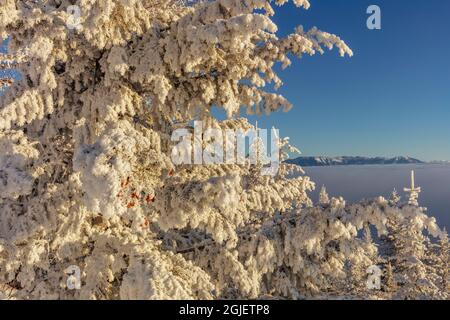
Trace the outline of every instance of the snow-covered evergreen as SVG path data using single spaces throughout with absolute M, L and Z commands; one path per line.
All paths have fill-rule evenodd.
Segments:
M 329 195 L 328 194 L 325 186 L 322 186 L 322 187 L 319 194 L 319 204 L 326 205 L 330 203 Z

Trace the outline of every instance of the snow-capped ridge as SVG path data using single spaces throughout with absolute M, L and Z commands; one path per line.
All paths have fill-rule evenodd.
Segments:
M 351 156 L 330 157 L 324 156 L 303 156 L 294 159 L 290 159 L 286 161 L 287 163 L 300 165 L 305 167 L 310 166 L 322 166 L 345 165 L 376 165 L 399 164 L 421 164 L 426 163 L 422 161 L 411 157 L 403 156 L 399 156 L 391 158 L 385 157 L 373 157 Z

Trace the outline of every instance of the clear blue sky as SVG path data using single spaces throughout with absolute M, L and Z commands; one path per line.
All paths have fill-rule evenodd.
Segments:
M 279 74 L 285 84 L 279 91 L 295 105 L 289 113 L 279 112 L 268 117 L 264 116 L 257 118 L 262 127 L 277 126 L 283 136 L 289 136 L 294 144 L 302 150 L 303 155 L 344 155 L 389 156 L 402 155 L 415 157 L 425 160 L 450 159 L 450 0 L 311 0 L 311 8 L 305 11 L 296 8 L 290 3 L 278 9 L 274 18 L 279 27 L 279 35 L 292 32 L 296 25 L 302 24 L 308 29 L 313 26 L 341 36 L 355 53 L 353 58 L 340 58 L 337 51 L 327 52 L 322 56 L 307 57 L 301 60 L 295 59 L 289 68 Z M 373 3 L 380 6 L 382 14 L 382 30 L 368 30 L 366 26 L 366 8 Z

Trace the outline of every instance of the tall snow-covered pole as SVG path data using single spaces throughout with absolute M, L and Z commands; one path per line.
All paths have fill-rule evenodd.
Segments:
M 409 193 L 409 197 L 408 204 L 417 206 L 419 205 L 418 202 L 419 193 L 421 192 L 421 188 L 419 187 L 415 187 L 415 173 L 413 169 L 411 172 L 411 187 L 409 188 L 404 188 L 405 193 Z

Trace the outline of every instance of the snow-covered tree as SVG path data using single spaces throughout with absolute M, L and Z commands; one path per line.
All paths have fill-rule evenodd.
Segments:
M 396 281 L 395 280 L 394 273 L 391 262 L 387 262 L 386 267 L 384 273 L 384 291 L 389 292 L 391 292 L 396 291 L 397 287 Z
M 395 205 L 399 203 L 401 199 L 401 198 L 396 189 L 395 188 L 392 192 L 389 200 L 392 205 Z
M 448 234 L 445 234 L 440 241 L 440 261 L 439 268 L 441 276 L 441 291 L 445 294 L 445 298 L 449 300 L 450 294 L 450 288 L 449 284 L 450 274 L 449 270 L 450 262 L 450 247 L 448 239 Z
M 329 196 L 328 194 L 325 186 L 322 186 L 322 187 L 319 194 L 319 204 L 326 205 L 328 205 L 330 202 Z
M 243 105 L 249 113 L 267 113 L 292 107 L 282 96 L 263 90 L 266 83 L 282 84 L 274 69 L 275 64 L 290 65 L 289 55 L 311 55 L 336 46 L 342 56 L 353 53 L 339 37 L 314 28 L 306 32 L 301 26 L 285 38 L 278 38 L 276 25 L 269 19 L 274 12 L 268 0 L 218 0 L 186 6 L 176 0 L 125 1 L 95 0 L 76 1 L 81 16 L 74 17 L 68 0 L 28 1 L 5 0 L 0 9 L 0 36 L 9 38 L 9 55 L 1 56 L 3 66 L 13 66 L 23 77 L 1 96 L 0 113 L 0 186 L 0 226 L 0 281 L 17 290 L 15 295 L 20 298 L 213 298 L 220 295 L 220 281 L 178 252 L 190 247 L 197 248 L 210 241 L 222 249 L 215 262 L 228 277 L 245 266 L 236 256 L 240 229 L 263 222 L 278 213 L 309 202 L 306 192 L 314 187 L 307 177 L 287 178 L 287 165 L 275 176 L 259 176 L 250 164 L 197 166 L 185 165 L 175 166 L 171 160 L 171 134 L 180 124 L 199 119 L 212 128 L 243 130 L 253 128 L 243 119 L 237 118 Z M 71 264 L 82 269 L 81 290 L 66 290 L 64 271 Z M 219 122 L 209 114 L 213 105 L 223 108 L 231 120 Z M 242 287 L 242 294 L 258 295 L 257 286 Z M 299 7 L 309 7 L 308 1 L 294 1 Z
M 277 28 L 271 19 L 273 4 L 282 5 L 285 0 L 214 0 L 185 5 L 176 0 L 58 0 L 36 1 L 3 0 L 0 9 L 0 37 L 10 37 L 8 55 L 0 55 L 1 68 L 13 68 L 20 74 L 19 81 L 3 80 L 9 86 L 0 98 L 0 276 L 0 293 L 3 298 L 36 299 L 175 299 L 254 298 L 268 295 L 296 298 L 314 295 L 343 295 L 339 285 L 346 282 L 346 264 L 371 265 L 376 256 L 376 248 L 357 236 L 369 224 L 384 234 L 390 216 L 399 216 L 400 220 L 413 217 L 431 232 L 436 232 L 435 222 L 415 207 L 393 207 L 383 198 L 348 206 L 343 199 L 332 198 L 328 207 L 313 207 L 307 193 L 315 187 L 307 176 L 291 174 L 299 170 L 295 165 L 281 164 L 276 175 L 264 175 L 250 162 L 201 165 L 174 163 L 172 134 L 181 127 L 190 133 L 192 121 L 201 121 L 205 125 L 199 137 L 207 137 L 209 129 L 246 131 L 255 128 L 240 116 L 243 107 L 247 114 L 268 114 L 281 109 L 288 111 L 292 106 L 285 98 L 266 89 L 266 84 L 283 85 L 275 70 L 276 63 L 286 67 L 291 63 L 288 56 L 312 55 L 336 47 L 342 57 L 353 53 L 339 37 L 313 28 L 307 31 L 300 27 L 284 38 L 277 37 Z M 210 114 L 214 105 L 223 109 L 229 119 L 220 122 Z M 293 149 L 285 138 L 278 141 L 282 157 Z M 68 287 L 68 277 L 80 281 L 79 289 Z M 298 7 L 309 8 L 308 0 L 293 0 Z M 193 137 L 190 142 L 205 147 L 210 143 Z M 75 3 L 81 16 L 74 15 Z M 70 272 L 78 269 L 80 278 Z
M 445 229 L 437 242 L 433 244 L 433 252 L 428 252 L 428 257 L 431 258 L 430 264 L 432 268 L 431 272 L 435 273 L 437 278 L 436 282 L 440 289 L 441 298 L 446 299 L 450 298 L 449 278 L 450 256 L 450 249 L 448 237 L 448 234 Z
M 433 273 L 428 272 L 425 261 L 426 257 L 425 254 L 427 250 L 425 237 L 418 221 L 413 220 L 409 222 L 402 223 L 395 237 L 396 260 L 396 271 L 401 285 L 399 289 L 396 293 L 396 297 L 400 299 L 418 299 L 433 298 L 440 292 L 435 282 L 435 278 Z

